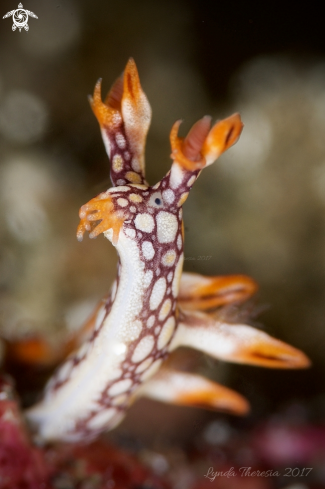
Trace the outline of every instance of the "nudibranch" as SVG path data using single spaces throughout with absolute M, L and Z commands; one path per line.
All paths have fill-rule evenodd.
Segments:
M 102 233 L 117 249 L 119 256 L 117 277 L 108 296 L 102 301 L 83 331 L 84 343 L 70 356 L 49 381 L 42 401 L 27 412 L 27 418 L 37 427 L 40 437 L 46 440 L 78 441 L 91 439 L 103 431 L 114 428 L 122 419 L 131 403 L 141 395 L 171 403 L 205 407 L 243 414 L 248 411 L 248 402 L 240 395 L 201 376 L 175 370 L 166 360 L 170 353 L 180 346 L 193 347 L 221 360 L 278 368 L 302 368 L 308 366 L 309 360 L 302 352 L 250 326 L 227 321 L 221 312 L 226 305 L 244 302 L 257 290 L 256 283 L 248 277 L 241 275 L 205 277 L 198 274 L 182 273 L 184 235 L 182 207 L 202 169 L 210 165 L 239 138 L 243 125 L 238 113 L 218 122 L 211 128 L 211 118 L 207 116 L 196 122 L 185 138 L 178 137 L 179 121 L 175 122 L 170 134 L 172 166 L 169 172 L 155 186 L 149 186 L 145 179 L 144 148 L 151 117 L 150 105 L 141 87 L 135 62 L 130 58 L 122 76 L 115 83 L 103 104 L 101 97 L 101 80 L 97 83 L 90 103 L 99 123 L 105 145 L 111 164 L 111 179 L 113 187 L 97 196 L 81 207 L 77 237 L 80 242 L 86 230 L 92 239 Z

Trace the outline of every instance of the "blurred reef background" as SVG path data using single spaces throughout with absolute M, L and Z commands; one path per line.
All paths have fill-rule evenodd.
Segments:
M 154 112 L 147 143 L 146 159 L 148 180 L 152 185 L 170 169 L 169 131 L 176 119 L 183 119 L 183 135 L 198 118 L 210 113 L 215 120 L 240 111 L 245 126 L 239 142 L 215 164 L 203 172 L 184 208 L 186 233 L 185 270 L 213 275 L 241 273 L 252 276 L 261 285 L 256 307 L 265 310 L 256 320 L 265 331 L 303 350 L 312 359 L 313 367 L 306 371 L 269 371 L 252 367 L 223 365 L 195 353 L 182 351 L 180 355 L 207 375 L 237 390 L 248 398 L 252 406 L 251 416 L 243 420 L 198 410 L 172 407 L 142 400 L 134 406 L 121 426 L 109 436 L 115 440 L 129 440 L 154 446 L 158 444 L 186 444 L 217 419 L 220 429 L 247 426 L 274 416 L 318 423 L 324 422 L 325 332 L 325 40 L 322 14 L 318 8 L 289 2 L 280 4 L 230 1 L 180 0 L 157 2 L 146 0 L 112 2 L 101 0 L 25 0 L 24 7 L 35 13 L 39 19 L 29 18 L 29 32 L 11 32 L 11 18 L 0 21 L 0 329 L 2 338 L 26 337 L 36 332 L 49 336 L 53 342 L 81 324 L 108 289 L 115 275 L 116 251 L 102 236 L 93 242 L 87 238 L 80 245 L 75 238 L 79 207 L 95 195 L 109 187 L 109 164 L 95 119 L 87 101 L 98 78 L 103 77 L 103 98 L 131 55 L 137 63 L 142 84 Z M 15 0 L 1 0 L 1 16 L 16 7 Z

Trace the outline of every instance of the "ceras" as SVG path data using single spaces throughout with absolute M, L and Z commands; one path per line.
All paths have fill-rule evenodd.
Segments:
M 307 366 L 308 360 L 303 353 L 249 326 L 227 322 L 218 312 L 222 306 L 246 300 L 256 291 L 256 284 L 251 278 L 240 275 L 225 277 L 205 277 L 195 274 L 183 274 L 183 240 L 182 207 L 201 170 L 215 161 L 219 155 L 237 141 L 243 126 L 238 113 L 210 127 L 212 118 L 205 116 L 194 125 L 185 139 L 178 137 L 179 121 L 174 124 L 170 137 L 173 163 L 169 172 L 162 180 L 152 187 L 145 182 L 144 165 L 144 147 L 151 116 L 150 106 L 141 88 L 135 62 L 130 58 L 122 77 L 117 79 L 103 104 L 100 93 L 101 83 L 97 82 L 91 104 L 98 120 L 111 165 L 112 188 L 102 193 L 81 207 L 77 237 L 81 241 L 86 230 L 92 238 L 102 233 L 113 243 L 119 254 L 118 275 L 110 293 L 87 324 L 88 336 L 77 352 L 70 356 L 50 381 L 43 400 L 26 414 L 37 427 L 40 435 L 46 440 L 61 439 L 72 441 L 92 438 L 105 429 L 111 429 L 121 421 L 127 408 L 136 397 L 144 395 L 167 402 L 220 408 L 240 414 L 248 410 L 248 402 L 238 394 L 199 376 L 173 370 L 169 365 L 161 366 L 171 351 L 181 345 L 191 346 L 222 359 L 272 367 L 293 368 Z

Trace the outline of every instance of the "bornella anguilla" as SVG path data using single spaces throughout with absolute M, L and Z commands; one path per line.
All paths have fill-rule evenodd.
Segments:
M 242 303 L 255 293 L 257 286 L 251 278 L 241 275 L 207 277 L 192 273 L 183 273 L 183 260 L 184 230 L 182 218 L 182 207 L 202 169 L 210 165 L 226 150 L 238 140 L 243 127 L 239 114 L 235 114 L 211 126 L 211 117 L 207 116 L 195 123 L 185 138 L 177 136 L 181 120 L 173 125 L 170 135 L 172 165 L 170 171 L 155 186 L 149 186 L 145 179 L 144 148 L 151 117 L 151 108 L 141 87 L 135 62 L 130 58 L 123 74 L 114 84 L 104 103 L 101 98 L 101 79 L 97 83 L 90 103 L 99 123 L 104 142 L 111 164 L 110 174 L 113 187 L 100 194 L 81 207 L 77 237 L 80 242 L 86 230 L 92 239 L 102 233 L 116 247 L 119 257 L 117 277 L 108 296 L 101 303 L 87 325 L 88 335 L 78 349 L 70 355 L 49 381 L 43 399 L 36 405 L 27 411 L 27 417 L 44 440 L 62 439 L 68 441 L 90 440 L 105 430 L 114 428 L 123 418 L 129 406 L 140 396 L 180 405 L 199 406 L 241 414 L 248 412 L 248 403 L 241 395 L 206 378 L 176 369 L 166 360 L 171 352 L 180 346 L 192 347 L 220 360 L 274 368 L 303 368 L 309 365 L 309 360 L 302 352 L 240 321 L 228 320 L 224 310 L 230 305 Z

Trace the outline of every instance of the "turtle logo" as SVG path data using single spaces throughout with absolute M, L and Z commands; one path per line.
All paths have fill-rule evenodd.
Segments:
M 20 33 L 22 28 L 23 28 L 27 31 L 29 30 L 28 21 L 28 17 L 30 16 L 37 19 L 39 18 L 32 12 L 28 10 L 23 9 L 23 5 L 19 2 L 18 8 L 9 12 L 6 13 L 3 17 L 3 19 L 7 18 L 11 16 L 12 16 L 13 21 L 12 30 L 14 31 L 18 28 Z

